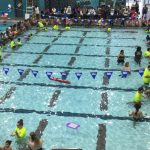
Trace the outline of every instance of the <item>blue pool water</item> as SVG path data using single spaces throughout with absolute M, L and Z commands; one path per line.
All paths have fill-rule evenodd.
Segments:
M 9 22 L 5 23 L 0 23 L 0 32 L 3 31 L 7 30 L 5 29 L 7 28 L 11 25 L 13 24 L 11 23 L 7 23 Z
M 47 119 L 48 123 L 42 134 L 42 138 L 44 141 L 43 147 L 47 150 L 54 148 L 72 147 L 81 148 L 84 150 L 99 150 L 103 149 L 110 150 L 147 150 L 150 146 L 150 134 L 150 121 L 139 122 L 133 127 L 133 122 L 128 116 L 128 112 L 133 110 L 133 106 L 126 103 L 132 100 L 133 96 L 137 88 L 143 84 L 142 79 L 136 70 L 147 67 L 149 60 L 143 58 L 141 67 L 135 64 L 133 56 L 137 45 L 142 47 L 143 53 L 147 47 L 145 44 L 145 39 L 146 35 L 142 29 L 113 29 L 110 34 L 98 29 L 78 28 L 73 28 L 69 31 L 59 32 L 49 30 L 48 32 L 38 32 L 31 30 L 25 33 L 21 38 L 27 35 L 31 32 L 33 33 L 33 38 L 16 51 L 12 51 L 9 47 L 4 51 L 3 55 L 12 54 L 2 61 L 0 73 L 0 105 L 0 128 L 3 133 L 1 133 L 0 143 L 4 143 L 5 140 L 10 139 L 13 141 L 12 146 L 16 149 L 15 139 L 9 135 L 16 128 L 16 122 L 20 119 L 24 119 L 24 125 L 27 129 L 27 135 L 38 128 L 39 122 L 43 119 Z M 127 78 L 122 78 L 119 76 L 122 66 L 116 63 L 116 57 L 121 49 L 125 50 L 126 60 L 131 64 L 132 74 Z M 71 85 L 66 85 L 61 83 L 49 80 L 45 72 L 52 72 L 54 77 L 61 77 L 60 72 L 68 71 L 69 73 L 67 80 L 71 81 Z M 103 78 L 104 74 L 107 70 L 114 71 L 108 85 L 103 85 Z M 107 93 L 108 100 L 107 107 L 104 111 L 100 107 L 102 99 L 102 95 Z M 53 107 L 49 107 L 53 95 L 56 90 L 60 90 L 61 92 L 57 100 L 53 103 Z M 146 101 L 141 109 L 149 115 L 150 113 L 150 102 Z M 67 128 L 66 125 L 69 121 L 81 125 L 78 129 Z M 27 74 L 21 78 L 18 69 L 23 69 Z M 75 73 L 82 72 L 81 80 L 78 80 Z M 97 76 L 94 80 L 89 72 L 97 72 Z M 3 68 L 10 68 L 7 75 L 4 73 Z M 39 71 L 35 78 L 31 71 Z M 16 89 L 8 96 L 9 91 L 12 87 Z M 105 65 L 107 59 L 109 59 L 108 66 Z M 106 53 L 107 49 L 110 50 L 109 54 Z M 69 60 L 76 59 L 71 63 Z

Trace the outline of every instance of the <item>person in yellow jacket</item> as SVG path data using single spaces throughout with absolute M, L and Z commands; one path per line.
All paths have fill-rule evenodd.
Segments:
M 44 26 L 42 22 L 40 21 L 38 21 L 38 27 L 40 28 L 44 28 Z
M 70 26 L 68 25 L 66 25 L 65 30 L 68 30 L 66 31 L 70 30 Z
M 17 140 L 26 138 L 26 129 L 27 128 L 23 127 L 23 120 L 21 119 L 17 122 L 17 126 L 15 130 L 12 134 L 13 137 L 14 135 L 17 139 Z
M 21 45 L 22 47 L 22 42 L 20 38 L 19 37 L 16 43 L 16 45 L 20 47 Z
M 137 90 L 136 92 L 133 99 L 134 105 L 134 107 L 140 109 L 141 108 L 142 94 L 144 90 L 143 87 L 138 88 L 138 92 Z
M 59 30 L 59 26 L 58 25 L 54 25 L 53 28 L 53 30 Z
M 43 23 L 40 21 L 38 21 L 38 26 L 39 28 L 44 30 L 47 31 L 48 31 L 47 27 L 45 27 Z
M 147 68 L 145 68 L 143 76 L 143 79 L 144 85 L 149 85 L 150 81 L 150 66 L 149 64 Z
M 144 52 L 144 57 L 149 58 L 150 58 L 150 48 L 148 48 L 147 51 Z
M 13 39 L 11 39 L 10 46 L 13 50 L 16 46 L 16 44 Z

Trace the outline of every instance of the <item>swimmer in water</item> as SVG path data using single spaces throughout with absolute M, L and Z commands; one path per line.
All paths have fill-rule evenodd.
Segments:
M 43 141 L 38 138 L 35 132 L 31 132 L 30 135 L 28 143 L 29 148 L 32 150 L 42 150 L 42 145 Z
M 11 39 L 10 46 L 13 50 L 16 46 L 16 44 L 13 39 Z
M 139 87 L 141 88 L 138 88 L 138 92 L 137 90 L 133 99 L 134 105 L 135 108 L 139 108 L 140 109 L 141 108 L 141 104 L 142 98 L 143 94 L 142 96 L 144 90 L 143 87 Z
M 142 53 L 141 48 L 142 47 L 138 46 L 135 52 L 135 56 L 134 59 L 136 63 L 140 66 L 141 65 Z
M 130 62 L 126 62 L 124 66 L 123 67 L 122 71 L 125 71 L 129 73 L 127 74 L 131 74 L 131 69 L 129 63 Z
M 145 68 L 143 76 L 143 81 L 145 86 L 148 86 L 150 82 L 150 66 L 149 64 L 147 68 Z
M 140 108 L 137 104 L 135 107 L 135 110 L 131 112 L 129 112 L 129 116 L 130 116 L 134 117 L 132 118 L 136 120 L 143 118 L 144 118 L 144 113 L 138 109 L 140 109 Z
M 17 122 L 17 126 L 15 130 L 12 134 L 12 136 L 14 136 L 18 139 L 25 138 L 26 136 L 26 129 L 27 128 L 23 127 L 23 120 L 21 119 Z
M 22 42 L 20 38 L 18 38 L 16 44 L 18 47 L 22 46 Z
M 125 50 L 121 50 L 117 58 L 117 61 L 119 65 L 121 63 L 123 66 L 125 58 L 124 51 Z
M 0 147 L 0 150 L 12 150 L 12 149 L 11 145 L 12 141 L 8 140 L 4 143 L 6 144 L 2 147 Z

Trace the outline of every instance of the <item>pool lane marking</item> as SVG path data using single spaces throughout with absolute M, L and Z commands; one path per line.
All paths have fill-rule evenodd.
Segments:
M 92 46 L 103 47 L 107 47 L 107 45 L 103 45 L 93 44 L 78 44 L 64 43 L 52 43 L 52 45 L 64 45 L 77 46 L 77 45 L 80 46 Z M 126 45 L 115 46 L 111 45 L 110 47 L 121 47 L 121 48 L 125 47 L 126 48 L 127 47 L 134 48 L 138 47 L 136 45 L 134 46 L 124 46 Z M 50 43 L 38 43 L 32 42 L 34 43 L 26 43 L 29 44 L 34 44 L 39 45 L 37 44 L 42 45 L 47 45 Z
M 33 62 L 33 64 L 37 64 L 42 58 L 44 53 L 47 52 L 50 47 L 50 45 L 48 45 L 48 47 L 47 45 L 43 51 L 44 52 L 40 54 Z
M 80 36 L 66 36 L 62 35 L 61 37 L 68 38 L 80 38 Z M 86 38 L 89 38 L 94 39 L 92 38 L 96 39 L 94 38 L 103 39 L 107 39 L 107 37 L 96 37 L 92 36 L 94 37 L 87 36 Z M 47 37 L 57 37 L 54 35 L 55 36 L 51 35 L 52 36 L 45 35 L 34 35 L 34 36 Z M 116 39 L 126 39 L 124 40 L 129 39 L 133 40 L 131 39 L 136 40 L 136 38 L 132 37 L 134 38 L 125 38 L 119 37 L 121 38 L 113 37 Z M 60 37 L 59 35 L 58 37 Z
M 76 89 L 85 89 L 98 90 L 102 90 L 106 91 L 106 90 L 110 91 L 108 90 L 113 91 L 119 91 L 130 92 L 137 91 L 137 89 L 131 88 L 126 88 L 128 89 L 115 87 L 114 88 L 102 87 L 85 86 L 79 86 L 75 85 L 77 86 L 68 85 L 60 84 L 56 85 L 52 84 L 40 83 L 35 83 L 19 82 L 13 82 L 7 81 L 3 82 L 5 81 L 0 81 L 0 84 L 15 85 L 13 84 L 20 86 L 25 86 L 23 85 L 29 86 L 33 86 L 48 87 L 54 87 L 61 88 Z
M 71 57 L 69 63 L 68 61 L 68 66 L 72 66 L 75 62 L 76 61 L 76 57 Z M 81 42 L 83 42 L 85 37 L 87 33 L 88 32 L 83 32 L 83 34 L 81 38 L 80 36 L 79 45 L 83 43 Z M 80 49 L 80 46 L 77 45 L 77 46 L 74 53 L 78 53 Z M 67 77 L 66 76 L 66 78 L 67 78 Z
M 125 121 L 123 120 L 136 121 L 132 118 L 134 117 L 124 116 L 119 116 L 105 115 L 107 114 L 102 115 L 98 114 L 85 113 L 81 113 L 75 112 L 77 113 L 71 112 L 59 111 L 53 112 L 55 111 L 46 111 L 30 109 L 22 109 L 6 108 L 0 108 L 0 113 L 7 113 L 5 112 L 11 113 L 9 112 L 13 113 L 26 114 L 24 113 L 29 114 L 34 113 L 38 114 L 42 115 L 40 114 L 44 115 L 44 114 L 48 116 L 56 116 L 69 117 L 73 117 L 88 118 L 92 118 L 106 120 L 120 120 Z M 150 122 L 150 118 L 143 118 L 138 121 L 140 122 Z
M 58 35 L 58 37 L 57 35 L 52 41 L 50 45 L 48 42 L 48 46 L 43 50 L 43 53 L 48 51 L 48 50 L 50 47 L 51 46 L 53 45 L 51 44 L 58 40 L 59 36 L 58 38 L 59 35 L 60 37 L 62 33 L 61 31 Z M 44 54 L 40 54 L 33 62 L 33 64 L 38 64 L 38 62 L 42 59 L 43 55 Z
M 109 64 L 110 60 L 109 58 L 105 58 L 105 68 L 109 68 Z
M 96 150 L 105 150 L 106 149 L 106 145 L 105 147 L 106 143 L 106 138 L 105 140 L 106 136 L 106 125 L 104 124 L 99 124 L 99 126 L 97 138 L 97 143 Z
M 8 55 L 10 53 L 25 54 L 31 54 L 36 55 L 36 54 L 51 55 L 57 55 L 62 56 L 60 55 L 71 56 L 78 56 L 93 57 L 106 57 L 105 55 L 97 55 L 99 54 L 95 55 L 81 54 L 75 54 L 78 53 L 79 49 L 77 52 L 71 53 L 53 53 L 39 52 L 41 53 L 37 52 L 24 52 L 26 51 L 22 52 L 24 51 L 18 52 L 11 52 L 5 51 L 3 52 L 8 52 Z M 110 54 L 110 48 L 108 49 L 106 49 L 105 54 L 106 52 L 108 56 L 107 57 L 109 57 L 117 58 L 117 56 L 112 56 L 108 55 Z M 134 58 L 134 56 L 126 56 L 126 58 Z M 80 49 L 80 47 L 77 48 Z
M 99 30 L 94 31 L 96 30 L 91 31 L 93 30 L 83 30 L 81 29 L 85 29 L 86 28 L 82 28 L 80 27 L 81 30 L 80 30 L 72 29 L 69 31 L 83 32 L 98 32 L 96 33 L 101 32 L 107 33 L 106 32 L 106 31 L 100 30 L 98 29 L 100 28 L 95 28 L 95 27 L 92 29 L 97 29 Z M 124 33 L 138 33 L 138 31 L 129 31 L 131 30 L 122 31 L 122 30 L 122 28 L 117 28 L 120 29 L 121 29 L 121 30 L 113 30 L 110 32 Z M 34 30 L 35 32 L 36 28 L 35 29 L 33 28 L 29 30 Z M 64 30 L 59 30 L 60 32 L 64 32 Z M 129 29 L 132 29 L 133 30 L 132 26 L 131 28 L 127 28 Z M 92 26 L 90 27 L 92 28 Z
M 71 31 L 82 32 L 86 32 L 84 31 L 89 32 L 97 32 L 95 33 L 102 32 L 106 33 L 108 32 L 99 30 L 95 31 L 83 30 L 79 30 L 71 29 Z M 138 33 L 138 31 L 128 31 L 130 30 L 123 31 L 119 31 L 115 30 L 117 31 L 112 30 L 111 32 L 124 33 Z
M 48 120 L 46 119 L 42 119 L 39 123 L 39 124 L 36 130 L 35 131 L 36 134 L 40 139 L 41 137 L 42 136 L 45 129 L 48 124 Z
M 33 62 L 33 64 L 36 64 L 42 59 L 43 55 L 39 55 Z
M 108 56 L 110 55 L 110 47 L 107 47 L 105 51 L 106 55 L 108 55 L 107 57 L 111 57 L 112 56 Z M 117 57 L 115 56 L 114 56 L 113 57 Z M 134 57 L 133 55 L 132 57 Z
M 107 46 L 105 52 L 105 53 L 107 57 L 106 59 L 105 57 L 105 62 L 104 66 L 105 68 L 109 68 L 109 65 L 110 61 L 109 57 L 108 57 L 110 53 L 110 49 L 111 37 L 111 33 L 108 33 L 107 31 L 107 37 L 108 35 L 107 40 Z M 109 84 L 109 80 L 105 72 L 103 78 L 103 83 L 102 84 L 107 86 Z
M 7 100 L 5 99 L 9 99 L 12 95 L 16 89 L 16 87 L 11 87 L 6 93 L 4 96 L 0 97 L 0 104 L 1 104 Z
M 72 66 L 74 63 L 76 59 L 76 57 L 71 57 L 70 61 L 68 62 L 68 66 Z
M 87 68 L 83 67 L 85 68 L 81 67 L 75 67 L 61 66 L 55 66 L 57 65 L 51 66 L 52 65 L 41 66 L 34 64 L 35 65 L 21 64 L 14 64 L 4 63 L 0 63 L 0 66 L 5 66 L 9 67 L 7 66 L 13 67 L 17 66 L 17 67 L 21 66 L 22 67 L 30 67 L 34 68 L 32 67 L 37 68 L 52 68 L 63 69 L 67 69 L 82 70 L 88 70 L 103 71 L 119 71 L 119 72 L 122 70 L 118 69 L 112 69 L 98 68 Z M 140 70 L 130 70 L 133 72 L 137 72 Z
M 53 94 L 49 104 L 48 106 L 50 107 L 54 107 L 56 105 L 56 101 L 57 101 L 60 94 L 61 94 L 61 90 L 56 90 Z
M 46 54 L 46 53 L 50 48 L 52 46 L 49 45 L 44 49 L 42 54 Z
M 32 69 L 26 69 L 22 75 L 16 80 L 20 81 L 24 81 L 22 80 L 25 79 L 29 74 L 31 70 Z
M 107 92 L 105 92 L 101 94 L 101 98 L 100 109 L 102 111 L 107 111 L 108 109 L 108 96 Z
M 79 52 L 80 48 L 80 46 L 77 46 L 74 53 L 77 53 Z M 76 54 L 78 55 L 80 55 L 80 54 Z M 77 55 L 75 54 L 73 54 L 75 55 Z
M 103 83 L 102 84 L 106 86 L 109 84 L 109 80 L 105 72 L 103 78 Z

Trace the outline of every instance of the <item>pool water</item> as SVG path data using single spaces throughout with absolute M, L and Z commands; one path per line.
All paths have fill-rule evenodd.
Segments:
M 134 61 L 134 53 L 137 46 L 141 46 L 143 53 L 147 47 L 145 43 L 145 39 L 146 35 L 142 29 L 114 29 L 109 33 L 99 29 L 83 28 L 71 28 L 71 30 L 62 32 L 58 31 L 51 31 L 51 29 L 47 32 L 37 32 L 33 29 L 25 33 L 21 38 L 23 41 L 24 36 L 32 32 L 34 37 L 17 50 L 13 52 L 9 47 L 4 51 L 3 55 L 12 54 L 2 61 L 0 73 L 0 92 L 1 96 L 0 101 L 0 128 L 2 132 L 0 137 L 0 143 L 4 143 L 5 140 L 10 139 L 13 141 L 12 145 L 13 149 L 17 149 L 16 147 L 15 138 L 10 136 L 11 132 L 15 129 L 16 123 L 19 119 L 23 119 L 27 132 L 27 136 L 31 132 L 37 130 L 40 123 L 45 118 L 48 123 L 42 131 L 43 147 L 47 150 L 54 148 L 72 147 L 81 148 L 84 150 L 100 150 L 104 149 L 109 150 L 148 150 L 150 146 L 150 120 L 148 119 L 143 122 L 134 123 L 132 119 L 128 116 L 128 112 L 133 110 L 133 106 L 128 104 L 132 99 L 137 88 L 143 84 L 141 76 L 138 73 L 138 69 L 145 68 L 150 60 L 143 58 L 140 68 Z M 121 65 L 117 65 L 117 55 L 122 48 L 125 51 L 126 59 L 130 64 L 133 71 L 131 75 L 126 78 L 120 78 Z M 66 70 L 69 74 L 66 79 L 72 83 L 67 85 L 57 82 L 48 79 L 46 72 L 54 72 L 51 76 L 61 78 L 61 72 L 65 72 Z M 114 72 L 107 85 L 103 84 L 103 79 L 104 73 L 109 70 Z M 146 101 L 142 106 L 142 110 L 150 115 L 150 102 Z M 81 125 L 78 129 L 71 129 L 65 125 L 70 122 Z M 22 69 L 24 72 L 21 77 L 17 69 Z M 97 72 L 95 79 L 91 76 L 91 72 Z M 4 67 L 9 69 L 7 75 L 3 72 Z M 76 73 L 82 73 L 80 79 L 77 78 Z M 33 74 L 32 71 L 38 71 L 36 78 Z M 60 92 L 55 98 L 58 90 Z
M 13 24 L 11 23 L 0 23 L 0 32 L 7 30 L 5 29 L 7 28 L 11 25 Z

